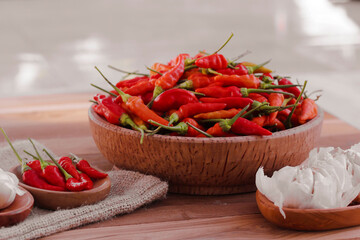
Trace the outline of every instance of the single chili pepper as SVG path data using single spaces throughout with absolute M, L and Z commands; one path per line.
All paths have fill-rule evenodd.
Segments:
M 178 56 L 175 58 L 174 58 L 171 60 L 170 61 L 168 64 L 168 66 L 172 67 L 176 65 Z M 179 54 L 179 56 L 181 56 L 184 60 L 185 62 L 185 60 L 190 58 L 190 55 L 185 53 L 183 54 Z
M 196 119 L 220 119 L 231 118 L 235 116 L 241 109 L 231 108 L 233 109 L 221 110 L 211 112 L 198 114 L 193 117 Z
M 85 182 L 86 184 L 85 190 L 89 190 L 93 188 L 93 182 L 90 178 L 89 176 L 84 173 L 79 173 L 79 181 L 81 182 Z
M 76 168 L 73 164 L 71 159 L 70 158 L 65 156 L 66 157 L 61 157 L 58 161 L 59 164 L 73 177 L 78 180 L 80 180 L 80 176 Z
M 108 176 L 108 174 L 101 172 L 91 167 L 89 163 L 84 159 L 82 159 L 75 155 L 71 153 L 70 154 L 72 155 L 73 159 L 76 164 L 77 169 L 89 176 L 90 178 L 99 179 L 104 178 Z
M 235 68 L 232 68 L 222 69 L 217 72 L 224 74 L 222 75 L 243 75 L 252 74 L 258 69 L 262 67 L 270 62 L 270 60 L 269 60 L 265 62 L 254 66 L 246 66 L 240 63 L 235 66 Z
M 37 172 L 29 167 L 24 160 L 22 160 L 18 153 L 13 146 L 10 140 L 4 130 L 4 129 L 0 128 L 4 136 L 20 163 L 22 167 L 22 178 L 24 183 L 30 186 L 42 189 L 57 191 L 62 191 L 66 190 L 63 187 L 55 186 L 49 184 L 42 178 L 40 176 Z
M 38 151 L 36 147 L 31 138 L 29 138 L 29 140 L 33 147 L 37 155 L 38 160 L 39 158 L 41 168 L 42 170 L 42 175 L 41 175 L 49 184 L 60 187 L 65 188 L 65 179 L 60 171 L 56 166 L 52 165 L 51 165 L 43 160 Z
M 190 137 L 195 137 L 201 133 L 207 135 L 205 131 L 204 133 L 204 128 L 195 121 L 194 119 L 190 118 L 185 118 L 184 120 L 179 123 L 175 126 L 168 126 L 162 125 L 152 121 L 153 124 L 157 125 L 162 128 L 168 130 L 173 131 L 181 135 L 187 136 Z M 191 127 L 190 127 L 187 125 L 191 125 Z
M 66 182 L 66 189 L 70 191 L 76 191 L 74 192 L 85 190 L 88 184 L 87 182 L 81 182 L 73 177 L 63 168 L 60 165 L 46 150 L 47 149 L 43 149 L 43 150 L 50 158 L 54 163 L 60 170 L 63 174 L 65 178 Z
M 293 107 L 290 113 L 287 118 L 284 122 L 284 124 L 287 129 L 292 127 L 292 116 L 294 113 L 296 109 L 296 107 Z M 296 99 L 296 101 L 294 105 L 296 106 L 299 102 L 302 97 L 302 93 L 303 94 L 307 84 L 307 81 L 305 81 L 302 89 L 300 94 Z
M 170 70 L 164 73 L 164 75 L 159 78 L 155 81 L 155 86 L 153 94 L 153 98 L 157 97 L 160 93 L 173 87 L 174 87 L 184 72 L 184 57 L 180 54 L 177 58 L 176 65 Z
M 189 91 L 182 89 L 170 89 L 166 91 L 157 96 L 152 105 L 152 110 L 161 112 L 165 112 L 170 110 L 173 109 L 177 109 L 181 106 L 188 103 L 194 103 L 199 102 L 199 101 L 193 93 Z
M 316 117 L 318 112 L 317 106 L 314 100 L 313 100 L 309 98 L 305 98 L 301 104 L 301 112 L 298 116 L 298 122 L 301 124 L 303 124 L 312 119 Z
M 260 84 L 259 88 L 264 89 L 282 89 L 286 90 L 284 89 L 300 86 L 298 85 L 293 85 L 295 84 L 289 85 L 276 85 L 272 83 L 267 83 L 264 82 L 260 83 Z
M 272 83 L 274 78 L 273 77 L 270 73 L 263 73 L 265 74 L 261 74 L 263 75 L 259 77 L 260 79 L 261 80 L 265 83 Z
M 179 84 L 179 88 L 192 89 L 202 88 L 205 87 L 214 82 L 214 78 L 199 72 L 197 72 L 195 73 L 190 75 L 184 83 Z
M 254 73 L 270 73 L 273 71 L 263 66 L 259 68 L 254 71 Z M 257 65 L 257 64 L 249 62 L 242 62 L 241 64 L 245 66 L 246 67 L 252 67 Z
M 39 174 L 41 175 L 42 174 L 42 170 L 40 165 L 40 161 L 38 160 L 32 160 L 34 161 L 30 161 L 26 163 L 28 166 Z
M 269 96 L 269 100 L 270 106 L 282 106 L 283 103 L 285 98 L 284 99 L 284 95 L 277 93 L 271 93 Z M 272 112 L 274 113 L 270 113 L 268 120 L 269 124 L 272 125 L 273 125 L 278 113 L 279 112 Z
M 200 103 L 190 103 L 183 105 L 175 112 L 170 115 L 170 121 L 169 123 L 171 124 L 185 118 L 191 117 L 195 115 L 200 113 L 211 112 L 224 109 L 227 105 L 224 103 L 202 103 L 198 102 Z
M 275 125 L 277 129 L 281 130 L 285 130 L 285 126 L 277 117 L 274 121 L 274 125 Z
M 111 83 L 100 71 L 97 67 L 95 67 L 97 70 L 108 83 L 119 93 L 119 97 L 114 101 L 118 103 L 123 101 L 131 112 L 132 113 L 140 117 L 143 121 L 148 122 L 150 119 L 156 122 L 160 123 L 164 125 L 168 125 L 168 121 L 162 118 L 153 111 L 146 106 L 140 97 L 136 96 L 132 96 L 123 92 Z
M 168 71 L 172 68 L 172 66 L 159 63 L 154 63 L 151 67 L 151 69 L 156 70 L 154 71 L 150 70 L 150 76 L 154 76 L 159 74 L 157 73 L 164 73 Z
M 253 99 L 251 100 L 257 101 L 262 103 L 263 102 L 268 102 L 268 99 L 260 94 L 256 93 L 249 93 L 248 98 Z
M 195 63 L 196 66 L 200 68 L 209 68 L 217 70 L 227 68 L 228 64 L 228 62 L 225 57 L 221 54 L 213 54 L 211 55 L 205 56 L 196 60 Z
M 293 94 L 294 94 L 296 98 L 300 95 L 301 91 L 298 87 L 294 86 L 293 87 L 285 88 L 284 90 Z M 289 80 L 285 78 L 281 78 L 283 79 L 278 80 L 278 84 L 281 85 L 292 85 L 293 83 Z
M 221 82 L 223 86 L 234 86 L 239 87 L 254 88 L 258 88 L 260 85 L 260 80 L 252 74 L 250 75 L 223 75 L 221 76 L 219 75 L 214 78 L 215 83 L 216 82 Z
M 226 109 L 233 108 L 243 108 L 249 104 L 251 105 L 253 102 L 253 100 L 249 98 L 237 97 L 233 97 L 215 98 L 204 97 L 199 99 L 201 102 L 208 103 L 226 103 Z
M 186 71 L 186 69 L 184 69 L 184 73 L 181 78 L 182 79 L 188 79 L 191 75 L 200 73 L 199 68 L 195 67 L 197 68 L 192 68 Z
M 150 81 L 141 81 L 136 84 L 125 90 L 123 91 L 127 94 L 135 96 L 141 95 L 154 90 L 154 83 Z
M 289 115 L 290 115 L 291 111 L 292 110 L 288 108 L 278 112 L 278 116 L 277 117 L 281 122 L 285 122 Z M 291 118 L 291 122 L 293 126 L 296 125 L 294 126 L 298 125 L 298 116 L 294 113 Z
M 133 121 L 122 106 L 119 104 L 115 103 L 112 97 L 105 97 L 105 98 L 98 94 L 93 98 L 98 102 L 101 109 L 102 114 L 106 119 L 109 123 L 115 124 L 119 124 L 123 126 L 129 126 L 133 128 L 135 130 L 139 131 L 141 135 L 141 138 L 140 143 L 144 142 L 143 141 L 144 134 L 144 130 L 138 127 Z M 138 98 L 142 101 L 139 97 Z
M 152 99 L 153 95 L 153 91 L 149 91 L 151 92 L 147 92 L 140 95 L 140 98 L 143 100 L 144 104 L 148 104 Z
M 262 127 L 264 126 L 267 121 L 268 117 L 267 115 L 261 115 L 263 116 L 253 117 L 255 118 L 251 119 L 251 122 L 253 122 Z
M 144 81 L 148 81 L 149 79 L 149 77 L 147 76 L 138 76 L 140 77 L 136 77 L 131 79 L 123 80 L 120 81 L 115 85 L 119 88 L 129 88 L 135 85 L 140 82 Z

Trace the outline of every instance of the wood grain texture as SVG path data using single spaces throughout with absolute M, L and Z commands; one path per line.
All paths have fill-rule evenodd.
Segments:
M 258 210 L 254 193 L 246 193 L 221 196 L 201 196 L 181 194 L 169 194 L 165 200 L 155 202 L 130 214 L 115 217 L 107 220 L 49 236 L 44 239 L 136 239 L 292 239 L 357 239 L 360 235 L 360 227 L 354 227 L 329 231 L 313 232 L 295 231 L 281 228 L 267 221 Z M 11 139 L 24 139 L 31 137 L 38 140 L 59 155 L 66 154 L 72 152 L 87 159 L 94 165 L 104 170 L 110 170 L 113 165 L 103 157 L 97 148 L 92 138 L 88 118 L 88 108 L 91 104 L 86 101 L 92 97 L 90 93 L 80 94 L 53 95 L 2 99 L 6 104 L 0 106 L 0 126 L 4 127 Z M 328 146 L 341 147 L 345 149 L 356 143 L 360 142 L 360 130 L 347 124 L 335 116 L 325 113 L 320 138 L 315 146 Z M 5 139 L 0 138 L 0 144 L 6 145 Z M 69 102 L 77 107 L 72 107 Z
M 53 191 L 32 187 L 23 183 L 22 179 L 21 170 L 21 166 L 19 165 L 9 170 L 13 173 L 19 178 L 19 185 L 24 188 L 32 194 L 35 200 L 35 205 L 41 208 L 52 210 L 63 209 L 69 209 L 98 202 L 106 198 L 110 191 L 111 186 L 111 182 L 109 177 L 108 177 L 94 181 L 93 188 L 89 190 L 77 192 Z
M 310 150 L 314 148 L 320 135 L 324 112 L 320 110 L 317 117 L 305 124 L 288 130 L 277 132 L 270 136 L 245 136 L 226 138 L 196 138 L 158 135 L 150 136 L 145 136 L 143 144 L 139 142 L 140 134 L 135 131 L 111 124 L 97 114 L 90 107 L 89 112 L 90 125 L 94 140 L 98 148 L 107 159 L 118 167 L 150 174 L 157 176 L 169 182 L 170 192 L 203 195 L 228 194 L 255 191 L 255 174 L 259 167 L 263 166 L 266 174 L 271 175 L 274 171 L 286 166 L 296 166 L 306 159 Z
M 283 217 L 280 212 L 278 207 L 257 190 L 256 195 L 256 200 L 260 211 L 265 218 L 272 223 L 280 227 L 298 230 L 314 231 L 329 230 L 360 225 L 360 205 L 356 205 L 343 208 L 325 209 L 305 209 L 283 208 L 286 218 Z
M 34 204 L 34 199 L 32 195 L 27 191 L 24 188 L 20 187 L 21 191 L 22 190 L 26 192 L 22 196 L 18 195 L 17 194 L 12 204 L 6 208 L 0 210 L 0 227 L 5 226 L 10 226 L 18 223 L 26 219 L 27 217 L 31 212 L 31 210 Z

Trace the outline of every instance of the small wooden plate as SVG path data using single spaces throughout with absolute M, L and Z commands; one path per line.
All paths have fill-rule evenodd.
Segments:
M 9 206 L 7 208 L 3 209 L 0 210 L 0 226 L 8 226 L 13 225 L 22 221 L 25 220 L 28 215 L 29 215 L 34 204 L 34 199 L 32 195 L 22 187 L 18 187 L 22 190 L 25 191 L 25 194 L 21 196 L 17 195 L 16 196 L 13 203 Z
M 314 231 L 337 229 L 360 225 L 360 205 L 349 206 L 344 208 L 324 209 L 302 209 L 288 208 L 284 207 L 283 210 L 286 216 L 285 220 L 280 212 L 278 207 L 276 206 L 260 192 L 256 191 L 256 199 L 258 207 L 265 219 L 278 226 L 285 228 L 297 230 Z
M 93 204 L 102 200 L 106 198 L 110 191 L 111 186 L 111 182 L 109 176 L 105 178 L 94 181 L 93 189 L 77 192 L 55 191 L 41 189 L 29 186 L 23 183 L 21 173 L 21 167 L 20 165 L 9 170 L 13 173 L 19 178 L 19 185 L 29 191 L 33 196 L 35 201 L 35 205 L 41 208 L 52 210 L 63 209 L 68 209 L 77 207 L 85 205 Z

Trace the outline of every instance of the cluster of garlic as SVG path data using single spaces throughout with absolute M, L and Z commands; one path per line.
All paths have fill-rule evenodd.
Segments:
M 4 209 L 12 204 L 16 196 L 16 194 L 20 195 L 20 196 L 24 194 L 25 192 L 20 189 L 19 189 L 18 185 L 19 181 L 17 177 L 12 173 L 8 172 L 5 171 L 0 168 L 0 209 Z
M 304 209 L 308 208 L 319 209 L 325 209 L 341 207 L 346 207 L 357 197 L 360 192 L 360 143 L 346 150 L 331 147 L 327 148 L 313 149 L 310 153 L 308 159 L 304 161 L 301 165 L 294 167 L 286 167 L 274 172 L 271 178 L 265 176 L 263 168 L 259 168 L 256 174 L 256 185 L 259 191 L 263 194 L 277 206 L 278 206 L 282 215 L 286 218 L 282 207 L 299 208 Z

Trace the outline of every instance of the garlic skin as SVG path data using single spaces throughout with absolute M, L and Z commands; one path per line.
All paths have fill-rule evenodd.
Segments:
M 12 173 L 8 172 L 5 171 L 0 168 L 0 210 L 5 208 L 11 205 L 13 202 L 16 196 L 16 194 L 20 195 L 20 196 L 24 194 L 25 192 L 19 189 L 18 186 L 19 181 L 17 177 Z
M 324 148 L 314 149 L 309 153 L 309 157 L 299 166 L 291 167 L 288 166 L 274 172 L 272 177 L 265 176 L 264 170 L 261 166 L 256 173 L 256 185 L 259 191 L 263 194 L 279 208 L 281 214 L 286 218 L 285 214 L 282 207 L 306 209 L 325 209 L 343 207 L 347 206 L 360 194 L 360 142 L 347 150 L 332 147 Z

